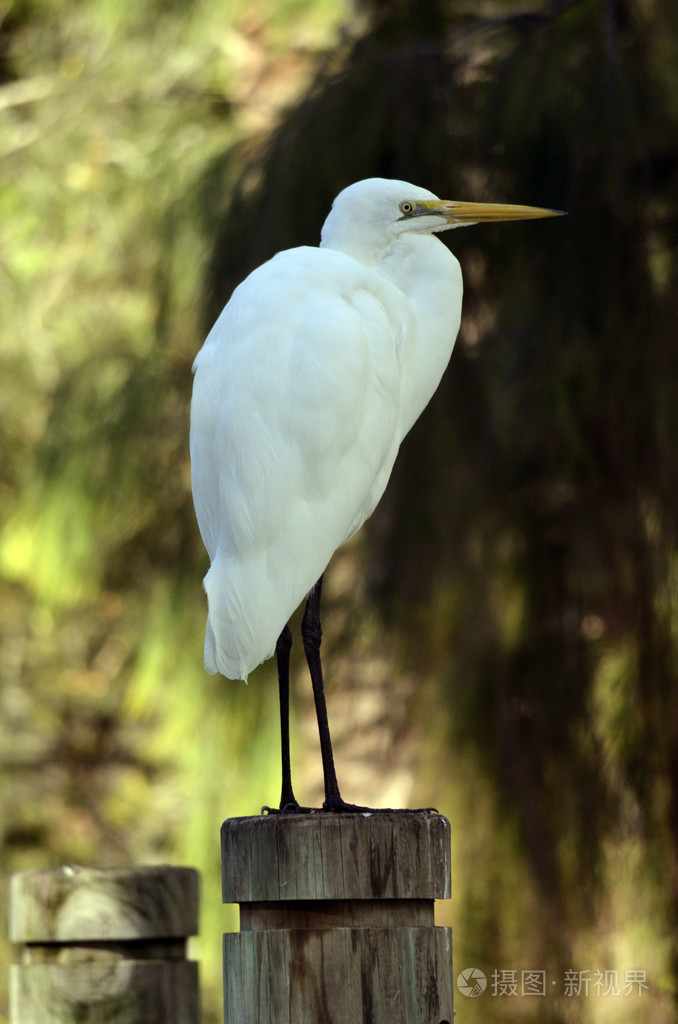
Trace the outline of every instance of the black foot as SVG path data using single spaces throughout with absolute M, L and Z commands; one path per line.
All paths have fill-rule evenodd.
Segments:
M 312 813 L 317 809 L 301 806 L 295 801 L 291 802 L 288 802 L 276 808 L 271 807 L 266 805 L 262 807 L 261 812 L 262 815 L 269 814 L 289 814 Z
M 419 808 L 376 808 L 348 803 L 340 799 L 330 801 L 326 800 L 320 808 L 300 806 L 296 801 L 287 803 L 283 806 L 275 808 L 266 805 L 261 808 L 261 815 L 344 813 L 385 814 L 440 814 L 435 807 Z
M 321 810 L 324 812 L 339 813 L 373 813 L 374 809 L 364 806 L 357 805 L 345 802 L 342 798 L 330 800 L 326 799 Z
M 341 813 L 354 813 L 377 814 L 382 813 L 395 814 L 411 814 L 415 813 L 430 814 L 438 814 L 437 809 L 431 807 L 411 809 L 405 808 L 375 808 L 347 803 L 340 798 L 339 800 L 325 801 L 322 808 L 322 812 Z
M 378 809 L 360 806 L 339 801 L 331 804 L 325 802 L 322 807 L 305 807 L 295 803 L 289 803 L 278 808 L 274 808 L 266 805 L 262 807 L 261 811 L 262 815 L 310 814 L 339 813 L 377 813 Z

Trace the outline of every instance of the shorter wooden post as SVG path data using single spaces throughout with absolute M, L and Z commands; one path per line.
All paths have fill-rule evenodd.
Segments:
M 52 870 L 19 872 L 12 877 L 10 895 L 10 936 L 17 945 L 17 961 L 10 970 L 11 1024 L 199 1024 L 198 964 L 186 960 L 186 939 L 198 931 L 198 874 L 194 869 L 165 866 L 130 868 L 92 869 L 75 866 Z
M 240 903 L 240 933 L 224 934 L 224 1023 L 234 1024 L 451 1024 L 453 1017 L 451 930 L 434 925 L 434 900 L 450 896 L 450 826 L 443 816 L 419 812 L 379 812 L 375 813 L 274 815 L 227 820 L 222 827 L 222 862 L 223 902 Z

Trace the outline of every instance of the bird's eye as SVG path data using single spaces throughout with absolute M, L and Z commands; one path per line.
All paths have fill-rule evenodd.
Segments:
M 409 215 L 413 213 L 415 208 L 413 203 L 409 201 L 404 201 L 400 203 L 399 208 L 400 212 L 404 215 Z

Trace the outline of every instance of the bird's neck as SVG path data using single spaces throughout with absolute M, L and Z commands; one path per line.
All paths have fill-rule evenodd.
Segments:
M 451 356 L 460 323 L 462 291 L 462 279 L 459 263 L 449 250 L 434 236 L 409 234 L 402 236 L 390 245 L 375 268 L 404 294 L 414 313 L 413 326 L 404 340 L 401 370 L 401 440 L 409 430 L 430 400 L 438 385 Z

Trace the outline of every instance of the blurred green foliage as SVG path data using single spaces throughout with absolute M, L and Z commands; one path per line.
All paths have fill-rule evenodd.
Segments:
M 97 864 L 167 860 L 199 867 L 204 879 L 200 954 L 207 1021 L 219 1020 L 221 932 L 234 918 L 219 907 L 218 831 L 221 820 L 275 802 L 279 785 L 275 683 L 270 665 L 258 671 L 247 690 L 201 671 L 204 556 L 192 513 L 187 441 L 192 358 L 225 299 L 250 268 L 287 245 L 314 244 L 333 195 L 351 181 L 374 173 L 414 181 L 452 198 L 526 202 L 568 209 L 567 221 L 475 229 L 445 236 L 465 269 L 465 319 L 451 366 L 432 404 L 406 441 L 382 507 L 327 574 L 329 703 L 356 741 L 338 744 L 339 771 L 358 757 L 368 793 L 409 767 L 402 789 L 415 805 L 436 803 L 452 820 L 454 878 L 455 968 L 514 969 L 646 970 L 650 991 L 640 997 L 457 1000 L 465 1020 L 609 1021 L 628 1016 L 640 1024 L 674 1020 L 678 906 L 677 423 L 678 15 L 672 0 L 584 0 L 522 6 L 495 0 L 474 11 L 450 0 L 365 0 L 355 12 L 326 0 L 176 3 L 85 0 L 67 5 L 28 1 L 6 5 L 0 30 L 0 310 L 0 571 L 0 779 L 2 872 L 74 861 Z M 296 760 L 302 798 L 317 782 L 307 763 L 307 682 L 298 679 Z M 370 700 L 381 731 L 360 726 Z
M 201 282 L 214 220 L 226 194 L 205 189 L 204 178 L 213 161 L 254 130 L 249 121 L 260 76 L 268 75 L 276 96 L 265 103 L 264 121 L 303 85 L 318 49 L 330 40 L 338 15 L 329 3 L 96 3 L 16 3 L 3 12 L 1 109 L 3 160 L 0 229 L 0 353 L 2 434 L 0 439 L 1 565 L 0 616 L 3 725 L 1 733 L 2 871 L 74 861 L 97 864 L 167 860 L 197 865 L 206 879 L 201 943 L 207 1019 L 217 1019 L 220 1000 L 220 933 L 229 917 L 219 907 L 219 824 L 226 815 L 256 811 L 278 789 L 276 714 L 269 715 L 266 682 L 247 691 L 204 676 L 201 661 L 204 608 L 199 584 L 206 567 L 191 507 L 187 439 L 192 360 L 201 340 Z

